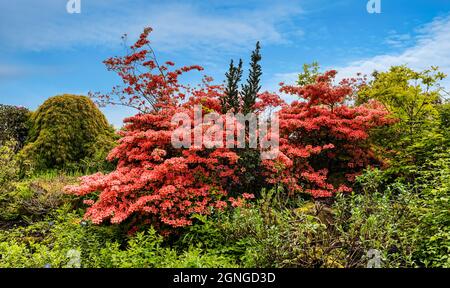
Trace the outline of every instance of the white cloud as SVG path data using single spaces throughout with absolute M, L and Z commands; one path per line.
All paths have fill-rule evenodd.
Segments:
M 120 44 L 120 37 L 124 32 L 134 37 L 141 32 L 144 26 L 153 26 L 155 30 L 153 39 L 159 50 L 168 51 L 213 49 L 232 50 L 247 48 L 257 40 L 267 43 L 288 43 L 288 38 L 278 25 L 303 11 L 292 1 L 284 1 L 274 4 L 269 1 L 246 8 L 235 5 L 228 9 L 214 9 L 221 2 L 204 3 L 192 1 L 175 2 L 149 1 L 100 0 L 82 1 L 82 14 L 68 14 L 65 9 L 66 0 L 48 0 L 34 1 L 16 0 L 12 2 L 0 1 L 0 41 L 11 48 L 30 50 L 42 50 L 54 48 L 69 48 L 79 46 L 114 46 Z M 302 30 L 298 30 L 299 36 Z
M 413 40 L 412 36 L 408 33 L 402 34 L 397 33 L 397 31 L 392 31 L 388 34 L 390 34 L 385 41 L 386 44 L 395 48 L 404 48 L 411 44 L 412 39 Z
M 416 37 L 416 44 L 409 48 L 398 54 L 392 54 L 380 55 L 370 58 L 352 62 L 346 66 L 336 68 L 339 72 L 340 77 L 350 77 L 359 72 L 370 75 L 374 70 L 383 71 L 387 70 L 390 66 L 397 65 L 406 65 L 417 70 L 422 70 L 434 66 L 439 66 L 442 72 L 450 75 L 450 17 L 445 18 L 439 18 L 428 24 L 422 27 L 418 30 L 419 34 Z M 450 88 L 450 79 L 446 79 L 444 83 L 445 87 Z
M 325 67 L 325 69 L 337 69 L 339 79 L 353 77 L 358 73 L 369 75 L 375 70 L 381 71 L 385 71 L 394 65 L 406 65 L 415 70 L 423 70 L 433 66 L 439 66 L 440 70 L 450 76 L 450 17 L 444 18 L 437 18 L 432 22 L 417 29 L 417 34 L 413 40 L 415 44 L 396 54 L 388 54 L 378 55 L 373 57 L 351 62 L 344 66 L 340 67 Z M 267 84 L 267 89 L 277 88 L 275 83 L 282 82 L 293 84 L 297 78 L 300 72 L 292 72 L 290 73 L 284 73 L 276 74 L 273 83 Z M 412 40 L 407 36 L 403 35 L 398 37 L 395 33 L 396 45 L 400 41 Z M 450 78 L 446 78 L 442 83 L 444 87 L 448 90 L 450 89 Z M 392 39 L 392 32 L 386 40 Z

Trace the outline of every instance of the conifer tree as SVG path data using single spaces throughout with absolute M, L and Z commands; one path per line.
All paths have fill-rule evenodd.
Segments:
M 253 172 L 256 171 L 261 171 L 261 164 L 260 153 L 258 149 L 251 149 L 246 142 L 246 148 L 239 152 L 239 158 L 238 163 L 241 172 L 240 179 L 243 191 L 260 191 L 264 181 L 261 174 Z M 260 52 L 260 42 L 256 42 L 256 49 L 252 52 L 249 73 L 246 84 L 242 85 L 241 102 L 242 103 L 241 112 L 245 115 L 254 111 L 254 107 L 260 90 L 261 89 L 260 80 L 262 73 L 262 69 L 259 63 L 262 58 Z M 246 125 L 245 130 L 246 139 L 249 139 L 249 127 Z
M 253 111 L 253 107 L 257 99 L 257 95 L 261 89 L 260 80 L 262 73 L 261 65 L 259 63 L 262 58 L 260 52 L 260 44 L 258 40 L 255 50 L 252 52 L 248 80 L 247 78 L 247 83 L 242 86 L 242 112 L 245 114 L 249 113 Z
M 242 67 L 243 63 L 241 58 L 238 65 L 239 66 L 234 66 L 233 60 L 231 60 L 229 69 L 227 73 L 225 74 L 226 78 L 226 82 L 225 95 L 221 100 L 222 104 L 222 111 L 224 114 L 230 110 L 234 110 L 234 112 L 238 112 L 240 104 L 239 97 L 239 83 L 242 77 Z

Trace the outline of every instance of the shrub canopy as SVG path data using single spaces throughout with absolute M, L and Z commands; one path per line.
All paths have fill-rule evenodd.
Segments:
M 99 141 L 104 142 L 105 137 L 113 142 L 114 131 L 102 113 L 88 97 L 65 94 L 53 97 L 44 102 L 31 117 L 32 123 L 28 141 L 22 152 L 22 158 L 31 161 L 36 168 L 41 170 L 50 169 L 68 168 L 78 163 L 87 157 L 92 157 L 93 150 L 90 148 L 96 146 Z
M 15 142 L 14 150 L 16 151 L 23 147 L 27 137 L 28 133 L 28 123 L 30 116 L 30 111 L 25 108 L 7 105 L 0 104 L 0 145 L 3 145 L 7 142 L 11 141 Z

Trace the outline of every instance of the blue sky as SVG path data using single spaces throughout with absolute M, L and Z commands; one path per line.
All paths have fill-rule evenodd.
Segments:
M 450 0 L 381 0 L 382 14 L 369 14 L 366 9 L 367 0 L 325 0 L 257 1 L 217 0 L 207 1 L 81 0 L 81 14 L 67 14 L 66 9 L 67 0 L 0 0 L 0 103 L 26 106 L 34 110 L 48 97 L 62 93 L 85 94 L 89 91 L 106 92 L 120 80 L 113 73 L 106 70 L 101 61 L 111 56 L 123 54 L 120 36 L 126 32 L 131 40 L 140 33 L 144 26 L 152 26 L 154 30 L 152 41 L 159 58 L 163 60 L 172 60 L 179 65 L 199 64 L 205 67 L 205 73 L 221 82 L 230 59 L 242 58 L 246 61 L 257 40 L 261 41 L 263 49 L 263 89 L 275 90 L 280 81 L 293 82 L 303 63 L 319 61 L 323 68 L 336 68 L 342 77 L 352 76 L 357 72 L 370 73 L 373 69 L 386 70 L 390 65 L 407 64 L 416 69 L 423 69 L 431 65 L 439 65 L 444 72 L 450 74 Z M 121 126 L 123 118 L 135 112 L 122 108 L 111 107 L 102 109 L 114 126 Z M 195 84 L 201 78 L 201 74 L 195 74 L 184 80 Z M 446 80 L 443 84 L 450 88 L 450 81 Z

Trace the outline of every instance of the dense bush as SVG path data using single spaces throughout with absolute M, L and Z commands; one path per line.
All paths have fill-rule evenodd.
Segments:
M 4 144 L 9 141 L 13 141 L 15 144 L 14 148 L 14 152 L 16 152 L 23 147 L 28 135 L 29 125 L 30 112 L 25 108 L 19 107 L 0 104 L 0 146 Z
M 373 259 L 371 252 L 378 252 L 381 267 L 450 267 L 450 105 L 442 103 L 439 81 L 445 77 L 437 68 L 416 72 L 404 66 L 393 67 L 387 72 L 377 72 L 369 83 L 354 78 L 335 83 L 336 70 L 320 74 L 318 64 L 305 65 L 296 87 L 283 85 L 280 91 L 298 96 L 299 100 L 287 105 L 274 93 L 259 93 L 259 44 L 253 55 L 249 80 L 240 93 L 238 87 L 243 67 L 230 66 L 228 87 L 211 85 L 211 78 L 205 78 L 202 84 L 194 88 L 180 84 L 178 78 L 186 72 L 203 69 L 197 65 L 175 69 L 172 62 L 158 63 L 147 39 L 151 31 L 148 27 L 130 50 L 130 54 L 105 60 L 108 69 L 121 75 L 125 87 L 115 89 L 108 95 L 94 95 L 101 104 L 119 104 L 137 108 L 142 113 L 127 119 L 114 149 L 114 134 L 101 113 L 87 97 L 68 95 L 57 96 L 46 101 L 31 117 L 31 129 L 26 147 L 16 156 L 25 136 L 27 111 L 12 107 L 0 107 L 19 120 L 0 119 L 5 138 L 0 140 L 0 267 L 262 267 L 367 267 Z M 194 106 L 202 104 L 202 115 L 213 111 L 223 119 L 226 111 L 241 111 L 280 116 L 280 153 L 278 159 L 260 161 L 261 149 L 206 148 L 205 137 L 201 147 L 174 147 L 171 142 L 180 121 L 187 125 L 188 136 L 199 128 L 194 121 Z M 56 170 L 38 173 L 49 169 L 82 170 L 86 173 L 101 172 L 78 179 Z M 182 111 L 185 118 L 172 121 L 172 116 Z M 202 123 L 204 133 L 213 123 Z M 19 167 L 27 171 L 37 173 L 19 174 Z M 3 127 L 23 127 L 16 130 Z
M 448 203 L 449 191 L 448 186 L 449 168 L 446 163 L 443 172 L 421 171 L 424 176 L 437 173 L 442 175 L 432 182 L 437 186 L 423 186 L 418 183 L 414 186 L 406 183 L 387 183 L 388 178 L 385 173 L 378 170 L 369 170 L 357 179 L 357 192 L 350 195 L 340 194 L 331 206 L 312 202 L 297 201 L 287 206 L 277 200 L 275 191 L 269 191 L 257 204 L 237 209 L 214 218 L 199 218 L 202 225 L 189 226 L 177 244 L 180 248 L 192 245 L 231 257 L 242 267 L 349 267 L 366 267 L 371 257 L 368 253 L 372 250 L 379 251 L 381 267 L 449 267 L 449 223 L 450 219 Z
M 173 69 L 174 63 L 170 62 L 160 65 L 152 58 L 151 49 L 147 48 L 150 30 L 145 30 L 126 56 L 111 58 L 105 61 L 108 68 L 121 76 L 125 87 L 119 92 L 116 88 L 111 95 L 97 95 L 101 101 L 113 103 L 112 96 L 122 95 L 119 99 L 122 104 L 137 108 L 143 113 L 125 120 L 126 124 L 119 146 L 114 149 L 108 158 L 118 160 L 118 168 L 108 175 L 98 174 L 83 178 L 81 186 L 68 188 L 69 192 L 89 197 L 85 202 L 90 206 L 85 217 L 98 224 L 107 219 L 116 224 L 137 217 L 145 222 L 179 227 L 192 224 L 190 217 L 194 214 L 210 214 L 227 206 L 227 201 L 238 207 L 243 198 L 250 198 L 260 191 L 243 191 L 236 186 L 248 186 L 261 176 L 260 151 L 248 149 L 242 153 L 232 149 L 208 147 L 204 138 L 200 146 L 193 150 L 186 147 L 174 148 L 171 142 L 172 137 L 178 137 L 179 122 L 188 123 L 187 132 L 190 138 L 192 128 L 206 131 L 213 123 L 194 126 L 194 105 L 202 104 L 202 113 L 213 112 L 224 120 L 223 92 L 219 87 L 210 85 L 207 78 L 199 88 L 185 87 L 177 81 L 184 72 L 202 69 L 196 66 Z M 346 184 L 365 167 L 375 161 L 367 141 L 370 129 L 388 123 L 385 110 L 374 101 L 359 107 L 349 107 L 346 102 L 353 91 L 349 83 L 334 85 L 335 71 L 331 71 L 317 77 L 316 82 L 302 87 L 283 86 L 281 90 L 302 97 L 305 101 L 297 101 L 280 109 L 281 151 L 276 161 L 265 161 L 266 175 L 271 184 L 281 184 L 290 192 L 302 192 L 310 194 L 317 198 L 331 196 L 335 193 L 352 191 Z M 260 57 L 258 47 L 253 54 L 251 76 L 243 94 L 251 105 L 251 110 L 261 114 L 284 103 L 277 94 L 258 93 L 260 70 L 258 62 Z M 189 119 L 178 119 L 176 123 L 172 123 L 172 117 L 182 111 Z M 101 196 L 93 198 L 89 196 L 98 192 Z M 244 113 L 251 111 L 241 108 Z M 184 99 L 189 92 L 190 98 Z M 243 160 L 247 165 L 241 166 Z M 145 69 L 150 72 L 141 73 Z
M 0 268 L 18 267 L 41 268 L 47 267 L 60 268 L 75 268 L 79 267 L 90 268 L 177 268 L 236 267 L 231 258 L 219 255 L 209 254 L 205 251 L 196 247 L 189 248 L 184 251 L 178 251 L 167 246 L 162 237 L 152 229 L 135 235 L 131 237 L 123 237 L 117 226 L 109 227 L 95 226 L 81 220 L 79 216 L 68 207 L 64 207 L 55 211 L 52 219 L 35 223 L 27 227 L 20 227 L 6 231 L 0 230 Z
M 21 181 L 9 181 L 8 186 L 4 185 L 0 195 L 0 221 L 27 222 L 32 222 L 43 218 L 56 209 L 66 204 L 71 203 L 75 204 L 77 200 L 63 192 L 63 188 L 67 185 L 77 183 L 77 177 L 73 176 L 57 175 L 49 173 L 47 174 Z
M 170 62 L 160 66 L 148 55 L 151 51 L 145 48 L 150 30 L 146 30 L 135 44 L 130 47 L 132 54 L 121 57 L 115 57 L 105 61 L 109 69 L 118 72 L 127 86 L 123 92 L 129 99 L 129 105 L 138 107 L 142 111 L 150 111 L 127 119 L 119 144 L 109 155 L 109 159 L 118 161 L 117 169 L 106 175 L 100 173 L 84 177 L 80 186 L 68 187 L 68 192 L 87 197 L 85 203 L 91 206 L 87 209 L 86 218 L 98 224 L 106 220 L 116 224 L 129 220 L 141 223 L 179 227 L 192 224 L 190 217 L 194 214 L 209 214 L 213 211 L 221 210 L 228 205 L 227 200 L 238 206 L 240 200 L 233 198 L 227 199 L 228 185 L 236 180 L 234 165 L 239 157 L 227 148 L 215 149 L 198 149 L 176 148 L 172 145 L 172 137 L 178 127 L 171 120 L 176 113 L 185 113 L 191 122 L 194 118 L 194 105 L 203 104 L 203 112 L 220 111 L 220 87 L 209 85 L 208 78 L 203 82 L 203 86 L 186 90 L 193 95 L 187 101 L 183 101 L 186 91 L 178 80 L 183 73 L 194 70 L 202 70 L 202 67 L 194 66 L 173 69 L 174 63 Z M 134 70 L 141 66 L 150 72 L 140 74 Z M 143 96 L 141 91 L 147 91 Z
M 379 159 L 376 159 L 368 141 L 370 130 L 389 124 L 388 113 L 379 102 L 373 101 L 361 106 L 351 107 L 347 103 L 354 91 L 349 82 L 343 82 L 337 85 L 333 83 L 337 71 L 329 71 L 318 76 L 314 83 L 303 86 L 282 86 L 281 91 L 297 96 L 301 98 L 284 107 L 279 111 L 280 131 L 280 153 L 275 161 L 269 160 L 264 162 L 268 170 L 267 176 L 271 183 L 284 185 L 290 193 L 299 192 L 307 193 L 316 198 L 333 196 L 335 193 L 352 191 L 349 185 L 354 179 L 365 167 L 379 163 Z
M 93 146 L 97 149 L 106 145 L 108 150 L 113 147 L 113 129 L 109 126 L 105 117 L 90 99 L 84 96 L 66 95 L 59 95 L 51 98 L 44 102 L 31 117 L 32 125 L 27 143 L 20 155 L 23 162 L 28 160 L 33 164 L 36 170 L 40 170 L 70 168 L 74 168 L 84 159 L 88 159 L 94 156 Z
M 0 147 L 0 168 L 1 166 L 0 175 L 0 191 L 7 188 L 5 187 L 13 180 L 17 179 L 19 170 L 18 171 L 18 166 L 15 157 L 14 149 L 17 145 L 13 142 L 9 141 L 3 143 Z

